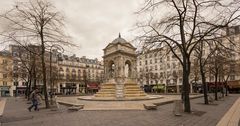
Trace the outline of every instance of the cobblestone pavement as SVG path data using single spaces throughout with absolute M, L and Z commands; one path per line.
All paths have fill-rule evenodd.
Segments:
M 156 111 L 134 110 L 130 110 L 126 111 L 122 110 L 114 111 L 83 111 L 73 112 L 67 111 L 66 107 L 61 106 L 61 109 L 58 111 L 52 111 L 45 109 L 41 109 L 38 111 L 28 112 L 27 107 L 30 105 L 25 103 L 28 102 L 22 98 L 8 98 L 4 112 L 3 117 L 0 118 L 1 126 L 215 126 L 217 123 L 232 105 L 236 99 L 240 96 L 240 94 L 230 94 L 230 95 L 221 100 L 217 101 L 210 105 L 203 105 L 203 98 L 199 98 L 191 100 L 191 102 L 193 113 L 189 114 L 183 113 L 182 116 L 174 116 L 173 111 L 173 103 L 159 106 Z

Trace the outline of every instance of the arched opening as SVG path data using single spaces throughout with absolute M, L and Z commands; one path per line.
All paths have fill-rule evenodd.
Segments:
M 115 65 L 113 61 L 110 61 L 109 66 L 109 77 L 112 78 L 114 77 L 115 69 L 116 66 Z
M 131 70 L 132 72 L 131 67 L 131 63 L 128 59 L 125 63 L 125 71 L 124 69 L 125 73 L 124 73 L 126 78 L 127 76 L 128 78 L 131 77 Z

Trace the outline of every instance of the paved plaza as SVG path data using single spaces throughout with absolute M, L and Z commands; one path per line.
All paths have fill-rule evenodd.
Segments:
M 233 104 L 240 95 L 240 94 L 230 94 L 230 95 L 210 105 L 204 105 L 202 96 L 201 98 L 192 99 L 191 102 L 193 113 L 191 114 L 182 113 L 182 116 L 174 116 L 173 112 L 174 104 L 172 103 L 162 105 L 158 106 L 157 110 L 101 110 L 82 110 L 73 112 L 67 110 L 67 107 L 61 105 L 59 111 L 52 111 L 48 109 L 41 109 L 38 111 L 28 112 L 27 108 L 29 105 L 25 99 L 21 97 L 15 98 L 13 97 L 7 98 L 5 108 L 0 120 L 1 120 L 1 126 L 215 126 Z M 177 97 L 175 96 L 166 96 L 169 97 Z

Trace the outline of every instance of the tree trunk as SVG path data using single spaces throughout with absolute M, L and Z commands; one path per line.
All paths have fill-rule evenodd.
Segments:
M 29 81 L 27 87 L 27 100 L 31 100 L 30 99 L 29 97 L 31 92 L 31 88 L 32 78 L 31 80 L 32 77 L 30 75 Z
M 191 111 L 190 101 L 189 94 L 190 87 L 189 82 L 190 67 L 190 63 L 189 58 L 187 58 L 183 56 L 183 62 L 184 60 L 183 64 L 184 62 L 183 67 L 183 85 L 182 83 L 183 88 L 182 92 L 182 96 L 184 103 L 184 111 L 190 113 Z
M 215 96 L 215 100 L 218 100 L 218 95 L 217 97 L 218 93 L 217 95 L 218 89 L 217 82 L 218 76 L 218 72 L 217 71 L 219 70 L 216 70 L 215 77 L 215 91 L 214 89 Z
M 201 60 L 200 63 L 200 71 L 202 79 L 203 90 L 204 96 L 204 104 L 209 104 L 208 97 L 208 91 L 206 81 L 205 74 L 203 70 L 203 66 L 201 66 L 202 62 L 201 64 Z
M 42 54 L 41 52 L 42 67 L 43 81 L 43 87 L 45 100 L 45 104 L 46 106 L 44 107 L 49 108 L 49 104 L 48 97 L 47 88 L 46 73 L 45 60 L 45 56 L 44 58 L 45 54 L 45 47 L 43 35 L 43 31 L 41 29 L 40 37 L 41 35 L 41 50 Z
M 226 85 L 225 84 L 226 92 L 225 96 L 228 96 L 228 86 L 227 82 L 225 83 Z

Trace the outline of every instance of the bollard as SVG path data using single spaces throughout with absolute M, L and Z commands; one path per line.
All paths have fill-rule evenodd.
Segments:
M 174 108 L 173 112 L 175 116 L 181 116 L 181 112 L 183 111 L 183 107 L 182 102 L 181 100 L 175 100 L 174 103 Z

